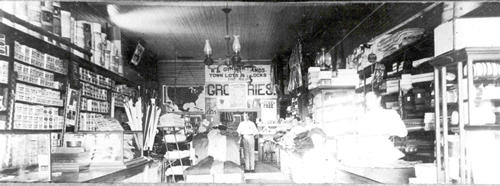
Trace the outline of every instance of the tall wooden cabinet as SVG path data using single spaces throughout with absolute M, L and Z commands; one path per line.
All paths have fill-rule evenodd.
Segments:
M 489 103 L 497 105 L 499 97 L 492 96 L 491 91 L 496 91 L 500 74 L 500 48 L 489 48 L 465 48 L 448 52 L 438 56 L 429 63 L 434 66 L 435 84 L 435 108 L 436 118 L 436 141 L 437 169 L 438 183 L 445 183 L 458 182 L 463 184 L 478 183 L 500 183 L 498 178 L 493 174 L 494 168 L 500 166 L 499 155 L 499 146 L 494 146 L 500 142 L 500 127 L 497 120 L 486 119 L 494 117 L 489 110 L 483 108 L 482 103 Z M 448 107 L 451 96 L 447 90 L 451 86 L 457 86 L 458 118 L 450 117 Z M 459 127 L 457 135 L 450 135 L 450 129 Z M 449 121 L 458 119 L 458 126 L 451 126 Z M 450 80 L 448 73 L 456 74 L 456 80 Z M 452 137 L 458 137 L 458 143 L 453 143 Z M 489 85 L 490 89 L 482 88 Z M 458 144 L 458 148 L 454 146 Z

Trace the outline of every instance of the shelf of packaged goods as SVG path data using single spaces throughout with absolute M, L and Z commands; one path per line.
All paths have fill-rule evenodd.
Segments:
M 101 99 L 90 96 L 85 95 L 81 95 L 82 98 L 85 98 L 99 101 L 103 101 L 107 102 L 109 101 L 105 99 Z
M 468 131 L 479 131 L 492 130 L 496 130 L 500 131 L 500 125 L 496 124 L 488 124 L 486 125 L 479 125 L 475 126 L 467 125 L 464 126 L 464 129 Z
M 98 84 L 85 80 L 81 79 L 79 80 L 83 83 L 86 83 L 99 88 L 109 90 L 107 91 L 112 91 L 112 88 L 104 86 L 105 85 L 98 85 Z
M 52 87 L 41 85 L 34 83 L 25 81 L 18 79 L 15 80 L 19 83 L 20 83 L 32 86 L 36 86 L 37 87 L 49 89 L 57 91 L 61 91 L 60 87 L 59 89 L 54 87 Z
M 24 65 L 35 68 L 41 70 L 45 72 L 49 72 L 54 74 L 56 75 L 60 75 L 65 76 L 67 75 L 60 72 L 57 72 L 37 66 L 23 61 L 16 59 L 14 59 L 15 62 Z
M 429 46 L 433 46 L 434 34 L 429 33 L 425 33 L 420 39 L 410 44 L 404 46 L 398 49 L 398 50 L 387 56 L 378 61 L 377 63 L 383 64 L 385 65 L 389 63 L 398 62 L 405 60 L 415 60 L 419 58 L 422 58 L 422 55 L 415 55 L 415 59 L 411 59 L 407 58 L 405 54 L 407 51 L 414 50 L 417 52 L 424 53 L 429 53 L 434 51 L 434 48 Z M 370 76 L 372 71 L 372 66 L 375 64 L 371 64 L 358 71 L 359 77 L 361 78 L 365 77 L 366 78 Z
M 115 108 L 123 108 L 124 110 L 125 106 L 123 104 L 121 105 L 115 105 Z
M 63 130 L 61 129 L 50 129 L 46 130 L 38 129 L 0 129 L 0 134 L 22 134 L 39 133 L 45 133 L 56 132 L 60 132 Z
M 14 39 L 25 45 L 29 43 L 31 48 L 34 48 L 48 54 L 62 58 L 77 61 L 79 66 L 83 67 L 104 76 L 111 78 L 119 84 L 125 84 L 136 87 L 137 83 L 115 73 L 105 68 L 93 63 L 88 60 L 71 53 L 71 51 L 44 41 L 44 40 L 33 36 L 11 27 L 3 23 L 0 23 L 0 30 L 4 31 L 7 33 L 13 33 Z M 16 19 L 26 23 L 26 24 L 31 25 L 30 29 L 32 27 L 37 28 L 37 31 L 45 32 L 52 37 L 58 38 L 63 41 L 64 41 L 66 45 L 73 49 L 77 50 L 89 56 L 93 54 L 87 50 L 77 46 L 54 35 L 42 29 L 32 25 L 31 24 L 17 18 Z M 1 10 L 0 11 L 0 18 L 6 15 L 15 17 Z
M 53 107 L 62 108 L 65 106 L 61 105 L 54 105 L 46 104 L 38 103 L 27 101 L 19 100 L 15 100 L 16 103 L 20 103 L 32 105 L 37 105 L 47 107 Z
M 132 86 L 138 85 L 136 84 L 138 83 L 129 80 L 124 77 L 109 70 L 103 67 L 93 63 L 88 60 L 82 58 L 78 56 L 72 55 L 71 60 L 78 62 L 79 66 L 103 76 L 110 78 L 116 82 L 118 84 L 126 84 Z
M 129 134 L 141 133 L 144 131 L 123 131 L 124 133 Z
M 321 85 L 308 90 L 313 94 L 316 94 L 321 92 L 323 90 L 335 90 L 350 89 L 355 90 L 356 87 L 353 85 Z
M 97 133 L 123 133 L 124 131 L 117 130 L 113 131 L 89 131 L 83 130 L 79 130 L 76 132 L 74 133 L 86 133 L 90 134 Z
M 5 18 L 11 21 L 16 24 L 20 25 L 24 27 L 41 35 L 48 37 L 48 38 L 56 41 L 61 44 L 65 45 L 69 47 L 87 55 L 93 55 L 90 51 L 75 45 L 69 41 L 52 33 L 47 31 L 40 27 L 34 25 L 17 17 L 2 10 L 0 10 L 0 18 Z M 21 31 L 22 30 L 14 29 L 15 30 L 26 35 L 30 35 Z M 41 39 L 33 36 L 32 37 L 44 42 L 46 42 Z
M 92 111 L 84 110 L 80 110 L 80 112 L 89 113 L 102 114 L 105 115 L 110 113 L 108 112 L 104 112 Z

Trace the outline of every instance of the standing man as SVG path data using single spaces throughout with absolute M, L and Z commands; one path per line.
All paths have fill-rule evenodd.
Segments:
M 244 152 L 245 168 L 245 172 L 255 172 L 255 155 L 254 151 L 255 145 L 255 136 L 258 135 L 258 130 L 254 122 L 250 121 L 247 113 L 243 113 L 243 120 L 239 125 L 237 129 L 237 131 L 242 137 Z

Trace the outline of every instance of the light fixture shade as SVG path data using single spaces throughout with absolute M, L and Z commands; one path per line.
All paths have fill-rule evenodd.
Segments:
M 325 51 L 325 48 L 322 48 L 323 58 L 324 62 L 323 63 L 329 68 L 333 67 L 332 66 L 332 58 L 330 54 L 330 53 Z
M 204 51 L 207 56 L 213 55 L 212 54 L 212 49 L 210 45 L 209 40 L 206 40 L 205 42 Z
M 315 63 L 317 67 L 321 67 L 322 65 L 321 60 L 320 62 L 321 54 L 322 53 L 318 52 L 316 54 Z
M 232 48 L 235 53 L 239 53 L 241 49 L 241 47 L 239 39 L 239 35 L 234 35 L 234 40 Z

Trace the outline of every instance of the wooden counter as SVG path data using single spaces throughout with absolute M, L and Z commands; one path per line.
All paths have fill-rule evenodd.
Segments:
M 158 169 L 161 167 L 161 162 L 147 159 L 143 159 L 129 165 L 124 169 L 97 169 L 93 170 L 87 169 L 80 170 L 80 172 L 73 172 L 61 173 L 58 175 L 53 175 L 53 182 L 62 183 L 118 183 L 122 182 L 131 183 L 159 183 L 161 182 Z M 154 175 L 150 174 L 154 173 Z

